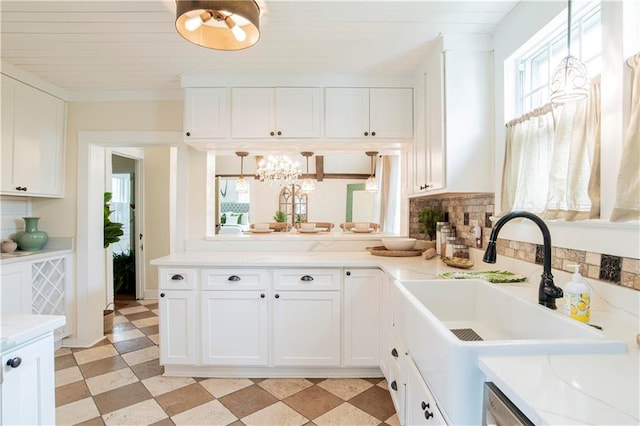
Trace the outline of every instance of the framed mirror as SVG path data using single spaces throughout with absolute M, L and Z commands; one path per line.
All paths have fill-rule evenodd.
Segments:
M 286 216 L 286 222 L 293 224 L 297 222 L 307 222 L 308 214 L 308 195 L 302 192 L 300 185 L 293 184 L 282 187 L 279 196 L 279 210 L 285 212 Z

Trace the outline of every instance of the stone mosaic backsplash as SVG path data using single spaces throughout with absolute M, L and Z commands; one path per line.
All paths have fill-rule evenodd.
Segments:
M 428 239 L 427 235 L 421 232 L 421 225 L 418 221 L 419 212 L 426 207 L 439 207 L 447 214 L 449 223 L 455 226 L 458 239 L 463 243 L 471 247 L 475 247 L 475 237 L 470 233 L 477 221 L 482 228 L 482 249 L 486 248 L 492 228 L 492 223 L 489 218 L 494 214 L 494 195 L 490 193 L 477 193 L 479 194 L 452 195 L 414 198 L 410 200 L 410 220 L 409 231 L 410 237 L 421 239 Z M 552 247 L 552 267 L 569 272 L 574 270 L 567 265 L 576 264 L 581 264 L 581 274 L 586 277 L 628 287 L 640 291 L 640 259 L 626 258 L 611 255 L 557 247 Z M 529 262 L 542 264 L 542 245 L 503 239 L 499 238 L 497 242 L 497 254 Z

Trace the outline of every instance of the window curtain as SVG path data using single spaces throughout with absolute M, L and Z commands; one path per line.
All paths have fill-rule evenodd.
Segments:
M 640 96 L 640 53 L 628 58 L 627 63 L 632 68 L 631 95 L 631 107 L 629 123 L 624 139 L 620 167 L 617 182 L 615 206 L 610 217 L 610 221 L 617 221 L 640 220 Z
M 400 183 L 399 172 L 399 160 L 398 156 L 383 155 L 379 157 L 376 162 L 376 173 L 379 189 L 374 200 L 374 221 L 379 222 L 381 232 L 395 233 L 399 233 L 399 218 L 400 210 L 399 187 Z
M 600 81 L 598 77 L 593 79 L 588 99 L 557 107 L 547 104 L 507 124 L 506 147 L 503 173 L 501 211 L 505 213 L 512 210 L 528 210 L 549 219 L 563 218 L 569 220 L 597 217 L 599 213 L 600 147 Z

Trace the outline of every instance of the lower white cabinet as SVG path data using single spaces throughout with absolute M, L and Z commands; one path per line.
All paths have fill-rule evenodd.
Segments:
M 42 337 L 12 349 L 2 355 L 1 374 L 1 424 L 6 425 L 16 425 L 21 424 L 38 425 L 55 424 L 55 389 L 54 346 L 52 333 L 48 333 Z
M 437 406 L 434 398 L 417 368 L 411 358 L 407 357 L 405 364 L 407 371 L 406 380 L 407 378 L 406 393 L 406 424 L 414 426 L 425 425 L 445 425 L 447 424 Z
M 197 363 L 196 348 L 197 339 L 196 326 L 196 290 L 160 290 L 159 306 L 160 360 L 160 364 L 174 364 L 185 365 Z
M 229 365 L 241 365 L 264 366 L 268 364 L 268 300 L 266 296 L 266 291 L 203 291 L 201 294 L 202 364 Z
M 16 263 L 3 265 L 0 271 L 0 277 L 2 285 L 0 286 L 1 306 L 1 311 L 3 315 L 25 314 L 31 313 L 31 303 L 32 299 L 31 292 L 31 264 L 28 262 L 20 262 Z
M 276 290 L 273 296 L 273 364 L 277 366 L 340 366 L 340 291 L 280 291 Z
M 343 331 L 343 364 L 347 366 L 376 366 L 380 365 L 379 354 L 380 349 L 379 345 L 380 331 L 379 298 L 381 275 L 381 271 L 377 269 L 350 269 L 345 269 L 343 290 L 344 298 Z

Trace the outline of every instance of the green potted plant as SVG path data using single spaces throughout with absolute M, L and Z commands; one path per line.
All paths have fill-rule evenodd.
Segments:
M 418 221 L 421 226 L 421 233 L 425 234 L 429 236 L 429 240 L 434 241 L 436 236 L 436 224 L 444 219 L 444 214 L 442 210 L 438 207 L 425 207 L 419 214 Z
M 278 210 L 277 210 L 273 218 L 276 222 L 286 222 L 286 214 L 284 211 Z
M 103 241 L 103 246 L 105 249 L 111 244 L 119 241 L 121 236 L 125 234 L 122 229 L 123 224 L 110 221 L 110 215 L 114 212 L 110 210 L 109 204 L 112 198 L 112 193 L 108 192 L 104 192 L 104 205 L 103 212 L 104 216 Z M 105 334 L 111 332 L 113 326 L 113 322 L 115 314 L 113 309 L 108 309 L 110 304 L 108 304 L 103 311 L 103 330 Z

